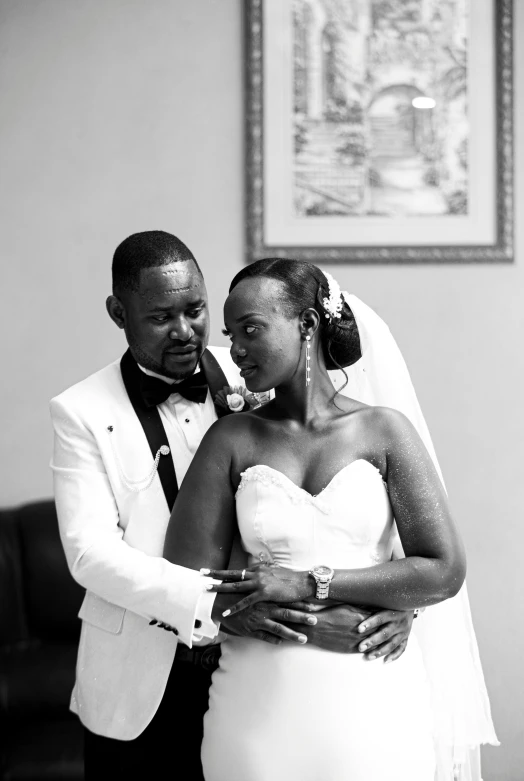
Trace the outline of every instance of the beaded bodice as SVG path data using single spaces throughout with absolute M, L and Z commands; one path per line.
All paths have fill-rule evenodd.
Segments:
M 266 465 L 252 466 L 242 473 L 236 497 L 238 523 L 244 547 L 253 559 L 266 559 L 293 569 L 308 569 L 321 563 L 336 568 L 353 568 L 369 566 L 390 559 L 392 546 L 393 516 L 388 494 L 379 472 L 370 462 L 359 459 L 340 470 L 320 493 L 314 496 L 298 486 L 280 471 Z

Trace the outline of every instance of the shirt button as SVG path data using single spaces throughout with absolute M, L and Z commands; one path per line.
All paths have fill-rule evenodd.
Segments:
M 190 421 L 189 417 L 188 419 L 187 417 L 185 420 L 186 423 L 189 423 Z

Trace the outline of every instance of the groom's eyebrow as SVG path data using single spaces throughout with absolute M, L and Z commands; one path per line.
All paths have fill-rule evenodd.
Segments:
M 169 311 L 173 308 L 172 304 L 166 304 L 164 305 L 160 304 L 156 304 L 150 308 L 150 312 L 165 311 Z M 205 304 L 205 300 L 200 297 L 191 301 L 187 302 L 187 308 L 191 308 Z

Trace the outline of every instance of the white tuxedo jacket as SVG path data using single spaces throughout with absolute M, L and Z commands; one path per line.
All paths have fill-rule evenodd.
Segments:
M 60 533 L 71 574 L 87 591 L 79 614 L 82 624 L 75 685 L 70 706 L 89 730 L 108 737 L 124 740 L 137 738 L 153 718 L 162 698 L 179 639 L 191 648 L 197 605 L 206 583 L 199 573 L 170 563 L 162 558 L 163 544 L 170 511 L 157 473 L 146 489 L 136 492 L 128 487 L 134 481 L 146 483 L 154 462 L 146 436 L 127 394 L 118 360 L 57 396 L 50 404 L 55 436 L 52 466 Z M 243 384 L 226 348 L 208 348 L 218 361 L 230 385 Z M 154 618 L 169 625 L 178 633 L 164 631 L 148 623 Z

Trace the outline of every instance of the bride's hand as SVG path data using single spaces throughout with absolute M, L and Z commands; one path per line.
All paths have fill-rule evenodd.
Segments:
M 298 572 L 272 564 L 260 563 L 242 570 L 203 570 L 202 573 L 216 579 L 223 580 L 223 584 L 211 586 L 209 590 L 214 592 L 232 594 L 247 594 L 244 598 L 223 613 L 224 617 L 237 613 L 258 602 L 271 602 L 278 603 L 299 602 L 315 595 L 315 583 L 307 571 Z

